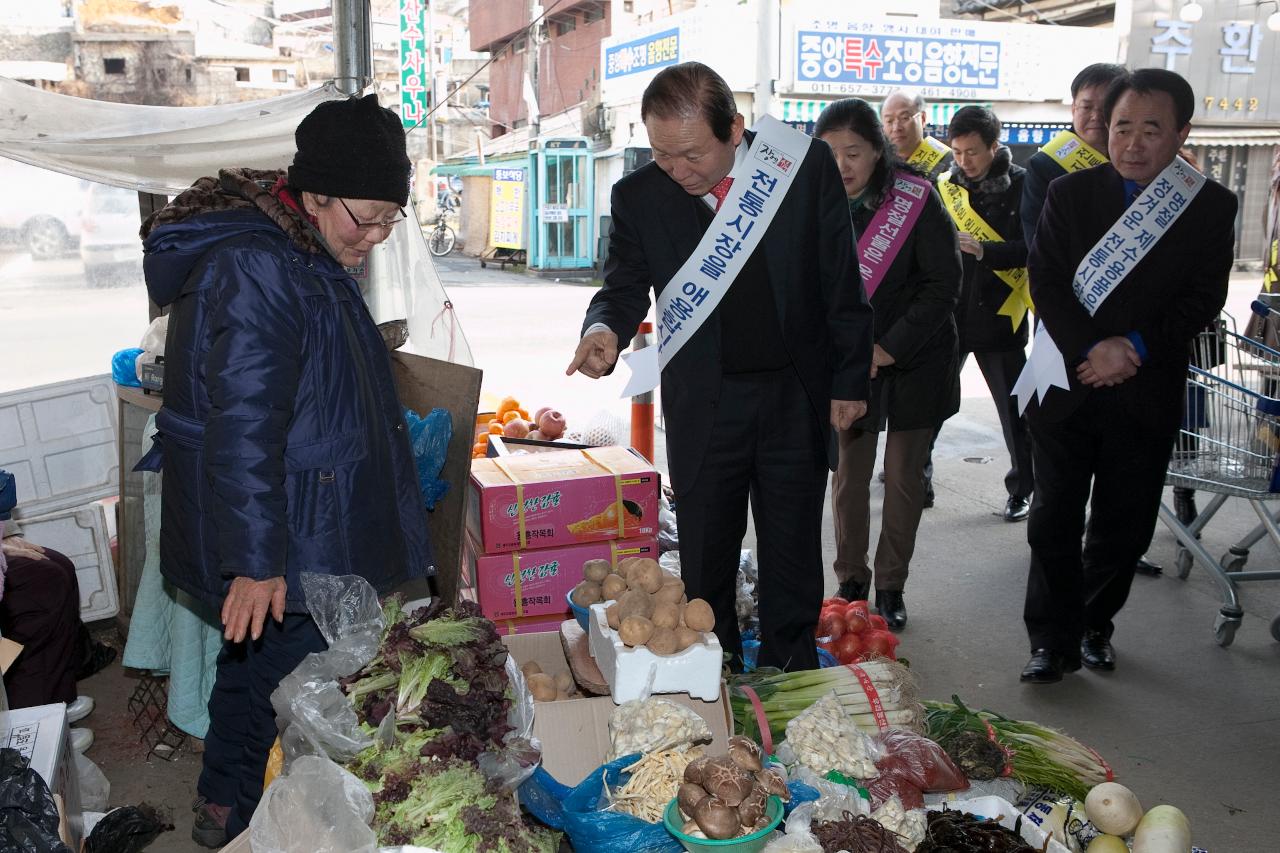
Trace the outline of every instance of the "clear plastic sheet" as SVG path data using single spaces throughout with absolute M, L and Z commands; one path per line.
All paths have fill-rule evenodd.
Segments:
M 254 853 L 372 853 L 377 849 L 376 836 L 369 826 L 374 810 L 372 795 L 360 780 L 331 761 L 317 756 L 302 756 L 295 761 L 291 769 L 267 788 L 250 822 L 250 842 Z

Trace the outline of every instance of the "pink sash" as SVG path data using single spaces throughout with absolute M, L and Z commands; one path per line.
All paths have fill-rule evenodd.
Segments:
M 878 287 L 920 215 L 931 188 L 928 181 L 906 173 L 895 173 L 889 195 L 877 210 L 868 226 L 857 242 L 858 262 L 865 291 L 869 300 Z

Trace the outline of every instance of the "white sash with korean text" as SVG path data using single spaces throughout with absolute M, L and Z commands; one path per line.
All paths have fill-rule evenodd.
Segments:
M 732 170 L 732 186 L 696 249 L 663 289 L 656 301 L 656 345 L 621 355 L 632 372 L 622 396 L 631 397 L 656 387 L 667 364 L 712 314 L 763 237 L 798 172 L 812 138 L 767 115 L 754 126 L 755 137 L 745 158 Z
M 1120 218 L 1083 258 L 1077 268 L 1072 284 L 1076 298 L 1091 316 L 1165 234 L 1202 188 L 1206 179 L 1181 158 L 1177 156 L 1137 197 Z M 1043 402 L 1051 387 L 1070 388 L 1062 354 L 1041 321 L 1036 331 L 1031 356 L 1011 392 L 1018 400 L 1019 412 L 1023 411 L 1035 395 Z

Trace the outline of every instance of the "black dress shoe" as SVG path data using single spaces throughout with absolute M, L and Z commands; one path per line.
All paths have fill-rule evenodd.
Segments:
M 1080 667 L 1080 661 L 1075 658 L 1069 658 L 1059 653 L 1047 648 L 1034 649 L 1028 663 L 1021 672 L 1020 679 L 1023 682 L 1043 684 L 1059 682 L 1063 677 L 1064 673 L 1077 671 Z
M 863 601 L 867 600 L 870 586 L 870 582 L 858 582 L 853 580 L 849 580 L 840 583 L 837 594 L 841 598 L 847 601 Z
M 907 615 L 902 591 L 877 590 L 875 603 L 878 612 L 885 620 L 890 630 L 897 631 L 904 627 L 907 621 Z
M 1084 665 L 1092 669 L 1105 670 L 1109 671 L 1115 669 L 1115 657 L 1113 648 L 1108 637 L 1101 631 L 1090 630 L 1085 633 L 1080 645 L 1081 660 Z
M 1029 516 L 1030 498 L 1011 495 L 1007 500 L 1003 515 L 1004 520 L 1008 522 L 1016 522 L 1024 520 Z
M 926 486 L 923 507 L 925 509 L 933 508 L 935 505 L 935 494 L 931 480 L 926 481 Z
M 1162 575 L 1163 570 L 1161 566 L 1152 562 L 1144 555 L 1137 560 L 1135 567 L 1135 573 L 1141 575 L 1156 577 Z

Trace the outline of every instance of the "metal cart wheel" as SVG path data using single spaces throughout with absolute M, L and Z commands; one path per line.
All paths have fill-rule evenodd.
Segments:
M 1179 545 L 1176 550 L 1175 563 L 1176 572 L 1179 579 L 1185 580 L 1189 575 L 1191 569 L 1194 563 L 1194 555 L 1187 549 Z
M 1214 627 L 1215 641 L 1224 648 L 1230 646 L 1234 640 L 1234 636 L 1242 621 L 1239 617 L 1228 617 L 1220 613 L 1215 620 Z
M 1280 615 L 1278 615 L 1270 622 L 1270 632 L 1274 640 L 1280 643 Z
M 1248 552 L 1238 553 L 1233 550 L 1229 550 L 1220 558 L 1220 562 L 1225 572 L 1237 572 L 1243 570 L 1248 558 Z

